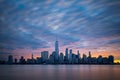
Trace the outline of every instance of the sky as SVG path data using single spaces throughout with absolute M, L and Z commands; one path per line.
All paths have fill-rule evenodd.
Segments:
M 65 52 L 65 48 L 73 49 L 73 53 L 76 53 L 78 49 L 82 55 L 84 53 L 88 54 L 88 51 L 91 51 L 93 56 L 104 55 L 102 56 L 114 55 L 116 59 L 120 59 L 120 0 L 0 0 L 0 59 L 6 59 L 8 55 L 12 55 L 16 58 L 17 56 L 17 58 L 21 56 L 30 57 L 32 53 L 33 53 L 35 57 L 40 56 L 41 51 L 45 51 L 45 50 L 49 51 L 50 55 L 54 50 L 54 46 L 56 38 L 57 36 L 59 43 L 59 48 L 60 52 Z

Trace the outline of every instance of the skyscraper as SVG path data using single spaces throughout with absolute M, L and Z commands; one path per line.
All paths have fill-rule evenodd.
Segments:
M 60 53 L 59 59 L 59 63 L 62 64 L 64 63 L 64 57 L 63 53 Z
M 23 56 L 22 55 L 19 61 L 20 64 L 25 64 L 26 62 Z
M 32 53 L 31 58 L 31 63 L 35 63 L 34 55 Z
M 91 63 L 91 57 L 92 59 L 91 53 L 89 50 L 88 61 L 88 63 Z
M 72 61 L 72 49 L 70 49 L 69 60 L 71 64 Z
M 91 52 L 89 50 L 89 56 L 87 56 L 91 58 Z
M 108 59 L 110 64 L 113 64 L 114 62 L 114 56 L 110 55 L 109 55 Z
M 55 59 L 58 60 L 59 54 L 59 47 L 58 40 L 56 38 L 55 47 Z
M 65 52 L 66 60 L 68 60 L 68 49 L 67 47 Z
M 48 60 L 48 55 L 49 55 L 48 51 L 45 51 L 41 52 L 41 57 L 44 63 L 45 62 Z
M 8 57 L 8 63 L 11 64 L 13 63 L 13 57 L 14 56 L 10 55 Z
M 78 59 L 80 59 L 80 55 L 79 50 L 77 51 Z
M 32 53 L 31 58 L 32 59 L 34 59 L 34 55 Z

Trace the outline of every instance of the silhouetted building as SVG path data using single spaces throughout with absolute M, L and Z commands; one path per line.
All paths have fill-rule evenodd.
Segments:
M 55 45 L 55 51 L 51 52 L 53 53 L 49 55 L 49 53 L 50 52 L 46 51 L 41 52 L 41 57 L 38 57 L 35 59 L 33 54 L 32 53 L 30 60 L 28 57 L 27 62 L 22 55 L 21 57 L 22 58 L 20 58 L 18 63 L 17 59 L 14 59 L 14 63 L 13 60 L 13 56 L 11 55 L 8 56 L 8 60 L 7 62 L 3 61 L 0 61 L 0 64 L 2 64 L 6 63 L 11 64 L 15 63 L 16 65 L 16 63 L 25 64 L 114 64 L 114 56 L 110 55 L 107 57 L 103 57 L 100 55 L 96 58 L 97 57 L 92 57 L 92 55 L 90 51 L 88 52 L 88 56 L 86 56 L 83 52 L 83 56 L 81 57 L 80 58 L 80 54 L 78 49 L 77 54 L 74 54 L 72 51 L 72 49 L 69 50 L 69 52 L 67 47 L 65 51 L 65 57 L 63 53 L 62 54 L 61 52 L 59 56 L 59 47 L 58 41 L 56 38 Z
M 84 53 L 83 55 L 82 59 L 82 63 L 87 63 L 87 57 Z
M 108 64 L 108 59 L 109 58 L 105 57 L 103 59 L 103 64 Z
M 49 63 L 52 64 L 54 63 L 54 58 L 52 54 L 51 54 L 49 58 Z
M 48 51 L 43 51 L 42 53 L 41 51 L 41 56 L 43 63 L 47 63 L 46 62 L 48 59 L 48 55 L 49 55 Z
M 36 63 L 38 64 L 42 64 L 42 58 L 38 57 L 36 59 Z
M 8 64 L 13 64 L 13 57 L 14 56 L 10 55 L 8 57 Z
M 18 63 L 16 57 L 14 60 L 15 65 L 16 64 Z
M 34 59 L 34 55 L 32 53 L 31 58 L 31 63 L 34 64 L 35 64 L 36 60 Z
M 91 62 L 91 57 L 92 59 L 91 54 L 91 52 L 89 50 L 88 61 L 89 65 Z
M 91 60 L 92 65 L 93 64 L 97 64 L 97 58 L 96 57 L 92 57 Z
M 69 58 L 68 59 L 69 55 L 68 52 L 68 48 L 66 48 L 65 53 L 65 57 L 67 62 Z
M 23 56 L 22 55 L 19 61 L 20 64 L 25 64 L 26 62 Z
M 101 55 L 99 55 L 98 59 L 97 57 L 97 62 L 98 64 L 102 64 L 103 60 Z
M 58 60 L 59 56 L 59 44 L 57 39 L 56 38 L 55 47 L 55 60 L 59 61 Z
M 78 63 L 81 63 L 81 59 L 80 54 L 78 49 L 77 53 L 78 57 L 77 56 L 78 60 Z
M 56 52 L 54 51 L 53 51 L 49 58 L 50 64 L 58 63 L 56 62 L 59 60 L 55 60 L 55 56 Z
M 60 53 L 59 59 L 59 63 L 62 64 L 64 63 L 64 57 L 63 53 Z
M 72 49 L 70 49 L 69 58 L 69 63 L 72 63 Z
M 113 64 L 114 62 L 114 56 L 110 55 L 109 55 L 108 59 L 110 64 Z
M 79 50 L 77 51 L 78 59 L 80 59 L 80 55 Z

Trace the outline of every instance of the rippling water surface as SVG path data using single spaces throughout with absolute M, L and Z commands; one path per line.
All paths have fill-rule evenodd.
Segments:
M 0 65 L 0 80 L 120 80 L 120 65 Z

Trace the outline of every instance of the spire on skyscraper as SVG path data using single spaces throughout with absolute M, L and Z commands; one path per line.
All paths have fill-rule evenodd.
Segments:
M 32 54 L 31 58 L 34 59 L 34 55 Z

